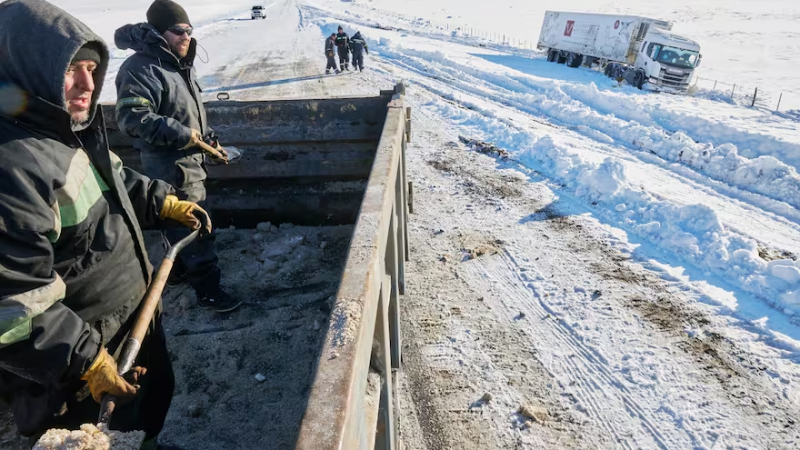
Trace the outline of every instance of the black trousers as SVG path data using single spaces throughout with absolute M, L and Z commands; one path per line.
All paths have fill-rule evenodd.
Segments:
M 139 379 L 140 388 L 132 402 L 117 407 L 112 417 L 110 425 L 111 430 L 126 431 L 143 430 L 146 434 L 146 441 L 155 438 L 161 432 L 172 400 L 174 389 L 174 375 L 166 343 L 166 338 L 160 318 L 157 318 L 143 342 L 135 364 L 147 368 L 147 373 Z M 40 432 L 30 439 L 34 442 L 46 429 L 54 428 L 79 429 L 80 425 L 86 423 L 97 423 L 100 405 L 90 396 L 81 400 L 73 398 L 67 401 L 67 410 L 64 415 L 52 417 Z M 113 352 L 122 342 L 109 343 L 109 351 Z M 127 337 L 126 333 L 119 337 Z
M 339 54 L 339 59 L 340 65 L 343 69 L 349 65 L 349 52 L 347 51 L 339 51 L 338 56 Z
M 338 70 L 337 67 L 336 63 L 335 58 L 332 54 L 331 56 L 327 56 L 327 65 L 326 70 L 335 69 L 333 70 Z
M 171 153 L 141 152 L 141 158 L 145 174 L 152 178 L 164 180 L 175 188 L 179 199 L 195 202 L 211 214 L 206 204 L 206 192 L 204 184 L 207 174 L 202 154 L 198 152 L 186 152 L 176 151 Z M 219 287 L 221 277 L 215 247 L 215 232 L 199 237 L 179 253 L 173 269 L 175 275 L 184 276 L 192 287 L 199 293 L 214 294 Z M 174 221 L 166 225 L 162 235 L 165 241 L 165 246 L 173 245 L 191 233 L 190 229 Z
M 353 65 L 354 69 L 364 70 L 364 55 L 362 54 L 353 54 Z

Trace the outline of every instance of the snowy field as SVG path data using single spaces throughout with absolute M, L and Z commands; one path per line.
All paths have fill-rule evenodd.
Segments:
M 523 40 L 536 40 L 543 13 L 547 8 L 646 15 L 676 21 L 674 30 L 702 43 L 701 76 L 789 92 L 800 83 L 795 67 L 800 54 L 800 3 L 793 0 L 656 2 L 564 0 L 559 2 L 426 0 L 341 2 L 333 0 L 266 0 L 267 21 L 249 21 L 250 1 L 184 0 L 204 50 L 197 68 L 207 101 L 223 90 L 235 100 L 362 94 L 373 94 L 405 79 L 414 116 L 414 143 L 409 150 L 409 175 L 415 184 L 417 213 L 412 218 L 412 250 L 405 324 L 409 405 L 405 405 L 404 436 L 410 449 L 571 448 L 800 448 L 800 365 L 800 123 L 798 116 L 748 108 L 710 95 L 687 97 L 645 93 L 616 83 L 597 72 L 548 63 L 542 54 L 447 32 L 430 24 L 470 25 Z M 149 1 L 56 0 L 112 43 L 114 30 L 122 24 L 142 20 Z M 323 39 L 341 24 L 351 35 L 359 29 L 371 46 L 365 73 L 324 77 Z M 515 409 L 522 403 L 538 404 L 550 410 L 550 423 L 524 425 Z M 113 78 L 127 53 L 115 50 L 102 99 L 114 101 Z M 177 445 L 188 441 L 178 425 L 187 421 L 172 418 L 166 432 Z M 474 139 L 493 142 L 504 154 L 484 155 Z M 494 393 L 491 404 L 477 402 L 485 392 Z

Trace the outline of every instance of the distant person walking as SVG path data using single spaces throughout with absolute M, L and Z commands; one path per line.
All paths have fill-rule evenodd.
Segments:
M 364 66 L 364 53 L 368 54 L 368 46 L 365 40 L 361 36 L 360 32 L 356 32 L 356 33 L 350 41 L 350 48 L 352 55 L 352 60 L 353 68 L 363 72 Z
M 325 53 L 327 60 L 326 74 L 330 74 L 332 68 L 336 74 L 341 73 L 337 67 L 335 59 L 336 33 L 332 33 L 329 38 L 325 42 Z
M 336 43 L 339 59 L 341 70 L 349 70 L 349 48 L 350 44 L 348 35 L 343 30 L 343 29 L 340 25 L 338 28 L 338 34 L 336 34 Z

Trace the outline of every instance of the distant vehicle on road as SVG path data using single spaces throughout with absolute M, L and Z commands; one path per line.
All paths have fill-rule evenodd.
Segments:
M 251 12 L 251 20 L 253 20 L 257 18 L 265 19 L 266 15 L 264 7 L 260 5 L 256 5 L 252 7 Z

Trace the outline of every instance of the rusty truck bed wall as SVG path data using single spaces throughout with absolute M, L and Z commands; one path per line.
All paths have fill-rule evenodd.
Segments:
M 208 202 L 218 226 L 254 227 L 258 221 L 287 222 L 299 225 L 348 224 L 355 223 L 365 187 L 383 128 L 392 91 L 386 91 L 383 95 L 375 97 L 267 101 L 263 102 L 206 102 L 208 120 L 225 146 L 233 146 L 245 151 L 242 160 L 229 166 L 208 166 Z M 110 147 L 131 167 L 141 171 L 140 155 L 132 147 L 132 140 L 118 131 L 113 106 L 104 104 Z
M 404 293 L 404 264 L 408 257 L 407 221 L 411 203 L 405 165 L 405 148 L 410 135 L 410 112 L 403 104 L 403 85 L 374 97 L 254 102 L 206 102 L 208 118 L 223 144 L 244 149 L 243 160 L 230 166 L 209 166 L 208 194 L 215 224 L 253 227 L 259 222 L 290 222 L 303 225 L 356 224 L 309 395 L 305 415 L 300 426 L 296 448 L 304 450 L 398 449 L 396 429 L 398 409 L 394 372 L 400 368 L 400 295 Z M 111 147 L 130 167 L 141 168 L 139 155 L 131 146 L 131 140 L 118 131 L 112 106 L 103 105 Z

